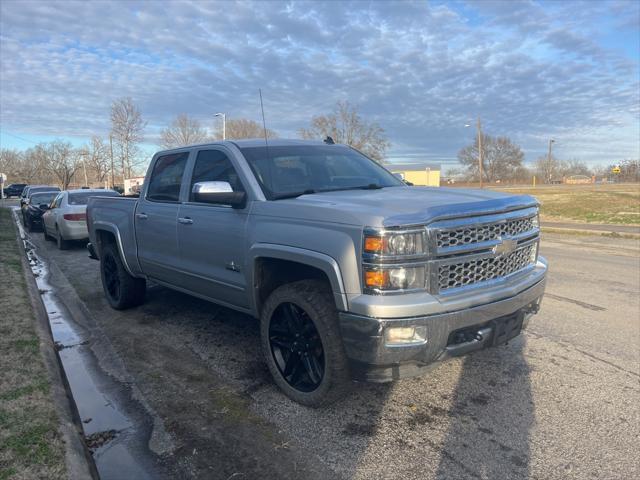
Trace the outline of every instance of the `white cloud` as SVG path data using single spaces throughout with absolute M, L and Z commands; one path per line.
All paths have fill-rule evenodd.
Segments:
M 517 138 L 532 159 L 545 148 L 547 137 L 564 138 L 567 156 L 593 161 L 638 156 L 638 60 L 597 41 L 599 29 L 625 24 L 628 16 L 638 15 L 632 4 L 617 4 L 609 10 L 591 2 L 576 7 L 525 2 L 475 2 L 458 9 L 448 4 L 430 6 L 425 3 L 211 2 L 21 2 L 8 0 L 0 3 L 0 120 L 3 129 L 17 133 L 69 136 L 86 136 L 107 131 L 110 101 L 122 96 L 133 96 L 148 121 L 150 139 L 178 113 L 186 112 L 212 124 L 212 113 L 223 111 L 231 117 L 259 118 L 258 88 L 263 88 L 268 126 L 290 137 L 314 115 L 328 111 L 337 100 L 347 99 L 359 106 L 365 116 L 380 123 L 388 131 L 394 156 L 412 155 L 448 159 L 473 136 L 463 125 L 480 114 L 489 133 Z

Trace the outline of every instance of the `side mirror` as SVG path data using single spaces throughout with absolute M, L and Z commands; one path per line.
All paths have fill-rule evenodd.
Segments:
M 198 182 L 194 184 L 192 189 L 193 199 L 196 202 L 215 204 L 229 205 L 235 208 L 243 208 L 246 204 L 246 192 L 234 192 L 231 186 L 228 182 L 220 181 L 208 181 L 206 182 Z
M 49 209 L 49 205 L 45 203 L 42 204 L 40 204 L 39 207 L 41 210 L 47 210 Z

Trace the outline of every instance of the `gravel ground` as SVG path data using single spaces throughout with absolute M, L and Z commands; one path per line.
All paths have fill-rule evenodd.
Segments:
M 640 325 L 640 260 L 637 240 L 544 235 L 542 251 L 551 264 L 547 293 L 540 314 L 534 317 L 527 332 L 508 345 L 447 362 L 425 376 L 387 385 L 359 384 L 349 399 L 328 408 L 313 410 L 291 402 L 276 389 L 260 356 L 257 321 L 245 316 L 157 286 L 150 287 L 145 305 L 122 313 L 109 309 L 102 295 L 97 263 L 88 259 L 82 245 L 60 252 L 38 234 L 33 235 L 41 256 L 56 264 L 87 308 L 87 312 L 105 334 L 156 416 L 160 416 L 174 449 L 158 456 L 180 478 L 277 478 L 422 479 L 443 478 L 587 478 L 612 479 L 640 477 L 638 450 L 640 430 Z

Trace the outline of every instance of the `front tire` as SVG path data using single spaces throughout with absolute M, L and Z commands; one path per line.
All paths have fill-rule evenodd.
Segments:
M 115 244 L 111 243 L 107 243 L 102 249 L 100 257 L 100 266 L 102 283 L 105 296 L 111 307 L 117 310 L 121 310 L 133 307 L 141 304 L 144 300 L 146 289 L 146 280 L 131 276 L 126 270 Z
M 267 299 L 261 314 L 261 342 L 268 367 L 276 383 L 289 398 L 304 405 L 317 407 L 331 403 L 346 395 L 351 384 L 351 379 L 347 360 L 342 343 L 338 322 L 338 314 L 331 291 L 325 282 L 318 280 L 302 280 L 279 287 Z

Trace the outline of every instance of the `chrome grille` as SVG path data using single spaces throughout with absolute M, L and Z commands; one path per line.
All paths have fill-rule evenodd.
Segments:
M 520 248 L 509 254 L 496 257 L 490 257 L 464 261 L 463 257 L 459 263 L 440 265 L 438 271 L 438 283 L 440 291 L 466 286 L 473 284 L 506 276 L 516 272 L 528 266 L 532 261 L 532 256 L 537 245 L 534 243 Z
M 497 239 L 507 237 L 512 237 L 535 229 L 534 221 L 534 217 L 510 220 L 502 223 L 496 223 L 487 225 L 469 226 L 438 231 L 436 236 L 438 248 L 444 248 L 453 247 Z

